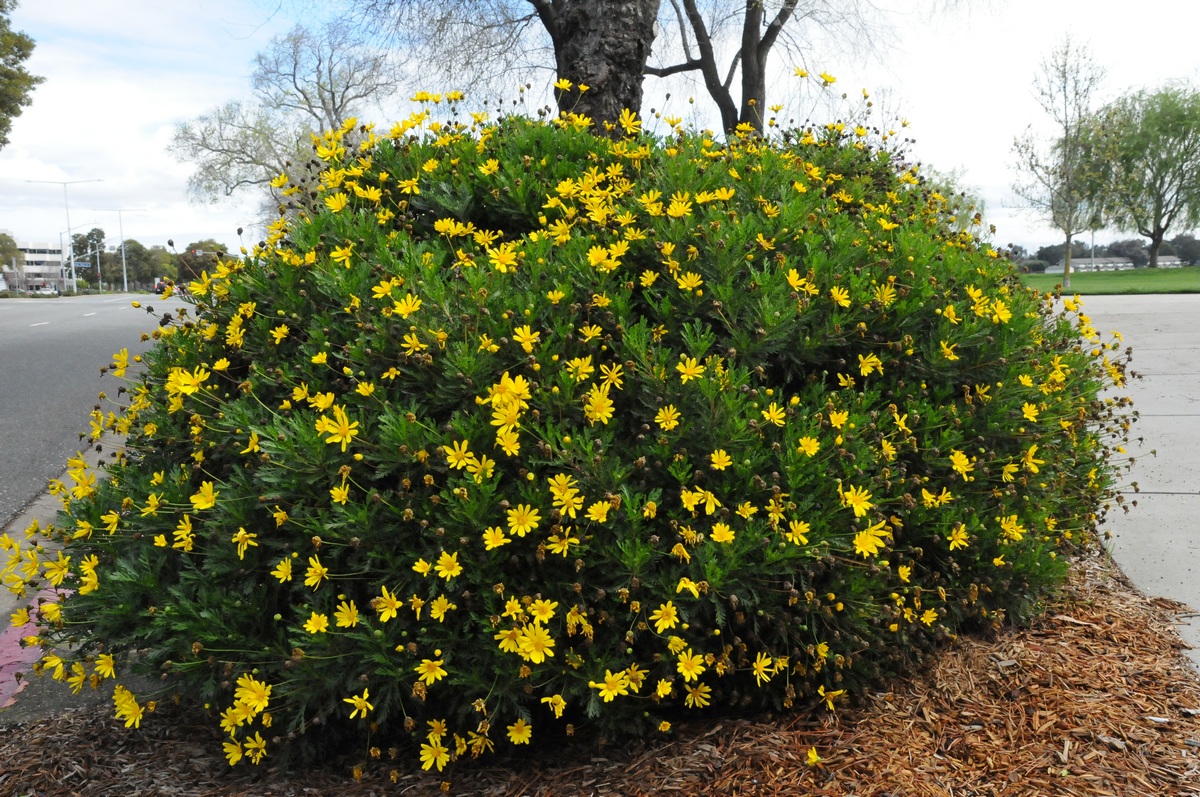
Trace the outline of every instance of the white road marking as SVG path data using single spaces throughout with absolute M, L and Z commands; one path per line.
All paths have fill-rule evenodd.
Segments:
M 38 322 L 40 323 L 35 323 L 30 325 L 31 327 L 35 327 L 49 324 L 51 322 Z
M 95 311 L 90 313 L 88 313 L 84 314 L 84 317 L 88 317 L 96 315 Z

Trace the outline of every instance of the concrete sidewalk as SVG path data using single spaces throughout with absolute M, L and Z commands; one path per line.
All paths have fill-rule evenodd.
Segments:
M 1171 598 L 1200 611 L 1200 449 L 1200 295 L 1084 296 L 1082 310 L 1105 338 L 1115 329 L 1133 349 L 1132 370 L 1143 377 L 1130 380 L 1126 390 L 1118 392 L 1132 396 L 1139 419 L 1132 428 L 1132 440 L 1127 450 L 1136 460 L 1127 480 L 1138 483 L 1140 493 L 1127 492 L 1126 499 L 1138 503 L 1127 515 L 1120 510 L 1110 513 L 1106 529 L 1112 533 L 1111 554 L 1129 578 L 1147 595 Z M 1179 634 L 1193 649 L 1187 653 L 1200 669 L 1200 615 L 1183 616 Z

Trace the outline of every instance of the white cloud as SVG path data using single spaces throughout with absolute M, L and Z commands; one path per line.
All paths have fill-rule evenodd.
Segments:
M 62 0 L 52 3 L 23 3 L 13 16 L 13 27 L 31 34 L 37 45 L 28 70 L 47 79 L 34 93 L 34 103 L 15 121 L 11 144 L 0 153 L 0 218 L 24 239 L 54 241 L 67 225 L 62 186 L 24 181 L 103 180 L 67 186 L 73 228 L 97 221 L 114 241 L 119 233 L 116 214 L 102 209 L 144 209 L 123 214 L 124 234 L 150 244 L 163 244 L 172 237 L 180 245 L 208 237 L 236 246 L 235 230 L 253 218 L 255 202 L 228 202 L 212 207 L 189 204 L 185 185 L 191 170 L 166 151 L 175 125 L 247 90 L 252 56 L 274 36 L 290 28 L 295 22 L 271 12 L 275 5 L 229 0 L 160 3 L 138 0 L 98 3 L 81 0 Z
M 958 9 L 928 20 L 911 19 L 886 62 L 871 69 L 847 70 L 848 86 L 893 87 L 916 140 L 914 155 L 944 172 L 960 170 L 965 184 L 978 192 L 987 204 L 989 221 L 997 226 L 997 241 L 1037 246 L 1061 241 L 1061 234 L 1039 221 L 1035 215 L 1019 209 L 1020 201 L 1010 189 L 1014 179 L 1012 141 L 1031 124 L 1039 131 L 1049 121 L 1034 99 L 1032 84 L 1043 59 L 1070 33 L 1075 42 L 1089 47 L 1096 62 L 1108 70 L 1100 102 L 1105 102 L 1131 89 L 1159 86 L 1171 80 L 1194 79 L 1199 75 L 1191 41 L 1194 25 L 1182 23 L 1189 12 L 1173 0 L 1141 0 L 1135 13 L 1126 1 L 1104 0 L 1008 0 L 989 4 L 963 3 Z M 1098 243 L 1132 235 L 1104 230 L 1096 236 Z

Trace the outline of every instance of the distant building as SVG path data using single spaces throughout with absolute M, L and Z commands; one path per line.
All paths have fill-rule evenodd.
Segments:
M 64 260 L 61 245 L 47 242 L 25 241 L 10 232 L 0 230 L 14 239 L 18 248 L 24 254 L 24 267 L 16 268 L 12 262 L 3 263 L 0 270 L 9 288 L 15 290 L 29 290 L 48 289 L 62 291 L 68 288 L 69 276 L 64 275 Z
M 1099 272 L 1131 270 L 1139 267 L 1134 264 L 1130 259 L 1119 257 L 1094 257 L 1072 257 L 1071 268 L 1073 273 L 1086 272 Z M 1158 262 L 1158 268 L 1181 268 L 1184 264 L 1179 257 L 1174 255 L 1159 255 Z M 1058 262 L 1046 268 L 1046 273 L 1054 273 L 1061 274 L 1063 270 L 1063 261 Z
M 1071 263 L 1072 273 L 1081 272 L 1116 271 L 1130 270 L 1135 268 L 1134 263 L 1127 258 L 1115 257 L 1073 257 Z M 1047 267 L 1047 273 L 1062 273 L 1064 265 L 1062 261 Z

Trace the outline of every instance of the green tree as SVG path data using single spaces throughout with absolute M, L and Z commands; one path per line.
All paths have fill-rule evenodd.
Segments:
M 1143 242 L 1137 239 L 1127 239 L 1112 242 L 1104 248 L 1104 256 L 1127 258 L 1137 269 L 1146 266 L 1150 261 L 1150 256 Z
M 188 244 L 176 257 L 177 279 L 182 282 L 191 281 L 197 279 L 201 273 L 207 270 L 211 271 L 217 260 L 228 252 L 228 247 L 212 239 L 205 239 Z
M 152 282 L 155 277 L 156 263 L 154 256 L 145 246 L 135 239 L 127 239 L 124 243 L 124 257 L 126 273 L 129 280 L 134 283 L 143 282 Z
M 103 229 L 96 227 L 85 233 L 73 233 L 72 238 L 72 253 L 76 260 L 85 261 L 90 257 L 94 258 L 94 252 L 104 250 L 106 236 Z
M 1066 248 L 1065 244 L 1062 243 L 1040 247 L 1034 254 L 1035 259 L 1042 261 L 1052 265 L 1063 261 Z M 1071 259 L 1083 258 L 1087 253 L 1086 249 L 1079 241 L 1073 241 L 1071 248 Z
M 179 271 L 178 260 L 177 256 L 161 245 L 153 245 L 147 250 L 151 263 L 151 268 L 149 278 L 151 280 L 165 277 L 171 279 L 177 279 Z
M 8 144 L 13 119 L 21 114 L 24 107 L 30 104 L 32 90 L 45 79 L 32 75 L 22 65 L 31 55 L 35 45 L 33 39 L 21 32 L 12 30 L 10 26 L 10 15 L 17 5 L 16 0 L 0 0 L 0 150 Z
M 130 286 L 140 285 L 152 285 L 154 280 L 164 276 L 160 259 L 155 252 L 134 239 L 125 239 L 124 244 L 124 253 L 120 244 L 113 252 L 107 253 L 104 259 L 104 272 L 105 281 L 115 286 L 122 284 L 127 277 Z M 165 249 L 160 248 L 164 255 L 170 256 Z
M 1193 87 L 1178 85 L 1152 91 L 1137 91 L 1122 97 L 1100 113 L 1100 133 L 1106 145 L 1101 148 L 1111 199 L 1109 211 L 1113 222 L 1119 229 L 1135 232 L 1149 239 L 1149 267 L 1157 267 L 1159 253 L 1167 233 L 1174 227 L 1194 228 L 1200 221 L 1200 94 Z
M 0 264 L 5 268 L 15 268 L 18 270 L 24 266 L 24 253 L 19 249 L 15 240 L 10 236 L 0 232 Z
M 1085 230 L 1098 228 L 1101 224 L 1098 181 L 1089 169 L 1096 162 L 1087 155 L 1088 125 L 1093 97 L 1104 77 L 1104 70 L 1093 59 L 1087 49 L 1075 44 L 1068 36 L 1043 62 L 1034 83 L 1034 93 L 1039 104 L 1052 121 L 1054 129 L 1049 145 L 1030 128 L 1013 142 L 1020 178 L 1013 186 L 1016 193 L 1064 235 L 1063 285 L 1069 289 L 1074 236 Z
M 1193 234 L 1180 234 L 1171 240 L 1171 246 L 1184 264 L 1191 265 L 1200 265 L 1200 242 Z
M 389 56 L 367 48 L 342 24 L 332 23 L 314 32 L 299 25 L 286 35 L 272 40 L 268 48 L 255 57 L 251 100 L 229 102 L 177 126 L 170 149 L 180 160 L 194 163 L 197 168 L 188 182 L 193 197 L 211 202 L 247 187 L 267 188 L 275 177 L 312 155 L 311 133 L 338 127 L 344 120 L 361 112 L 365 103 L 391 93 L 397 81 Z
M 76 267 L 76 280 L 83 280 L 89 284 L 98 282 L 107 261 L 107 254 L 105 250 L 105 231 L 99 227 L 90 229 L 87 233 L 76 233 L 72 235 L 71 253 L 76 263 L 88 264 L 86 268 Z M 97 271 L 98 262 L 101 270 Z

